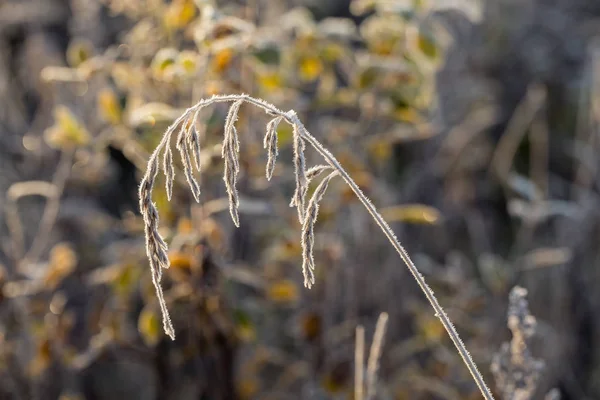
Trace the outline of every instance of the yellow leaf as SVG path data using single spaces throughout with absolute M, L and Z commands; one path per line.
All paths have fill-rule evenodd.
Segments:
M 178 252 L 173 252 L 168 255 L 171 267 L 176 268 L 174 269 L 190 270 L 192 265 L 192 260 L 190 255 L 184 253 Z
M 238 385 L 238 390 L 239 396 L 243 399 L 251 399 L 255 397 L 259 389 L 259 385 L 256 379 L 250 378 L 243 378 Z
M 63 392 L 65 393 L 61 393 L 60 398 L 59 396 L 58 400 L 85 400 L 85 398 L 82 394 L 69 392 Z
M 394 116 L 400 121 L 405 122 L 416 124 L 422 122 L 422 119 L 418 112 L 412 107 L 401 107 L 394 112 Z
M 237 325 L 236 329 L 238 338 L 245 342 L 252 342 L 257 339 L 256 338 L 256 331 L 253 325 L 252 325 L 248 323 L 245 323 Z
M 299 69 L 299 73 L 301 80 L 309 82 L 314 80 L 319 77 L 323 70 L 323 65 L 320 59 L 313 56 L 303 58 L 300 62 Z
M 175 74 L 176 67 L 176 62 L 179 56 L 179 54 L 177 50 L 173 48 L 161 48 L 156 54 L 151 64 L 151 68 L 153 75 L 155 79 L 169 80 L 172 79 Z
M 145 74 L 139 69 L 137 69 L 123 62 L 119 63 L 112 63 L 111 68 L 110 74 L 117 87 L 125 91 L 133 87 L 136 87 L 142 84 Z
M 268 289 L 267 295 L 273 302 L 281 304 L 287 304 L 296 302 L 299 298 L 298 289 L 296 284 L 290 280 L 284 280 L 286 279 L 273 283 Z
M 384 56 L 388 56 L 392 54 L 398 43 L 397 38 L 383 38 L 372 42 L 370 48 L 373 53 L 377 55 Z
M 322 331 L 322 321 L 320 315 L 313 312 L 309 312 L 302 316 L 300 320 L 300 325 L 303 338 L 308 341 L 312 341 L 316 339 L 321 335 Z
M 50 252 L 50 264 L 61 264 L 65 268 L 70 269 L 74 267 L 77 262 L 77 257 L 74 251 L 70 245 L 66 243 L 60 243 L 55 245 Z
M 93 52 L 93 47 L 92 43 L 86 40 L 78 39 L 74 39 L 69 45 L 67 49 L 66 55 L 67 61 L 70 66 L 75 68 L 79 66 L 91 57 Z
M 128 119 L 128 123 L 134 127 L 138 127 L 147 124 L 153 125 L 159 122 L 170 122 L 177 118 L 181 113 L 179 109 L 175 109 L 168 105 L 163 103 L 147 103 L 135 108 L 130 111 Z
M 392 154 L 392 148 L 391 144 L 387 141 L 381 140 L 377 140 L 369 143 L 368 149 L 370 154 L 375 160 L 382 161 L 388 160 Z
M 192 234 L 194 231 L 194 227 L 191 220 L 187 218 L 180 218 L 177 225 L 177 231 L 178 233 L 187 235 L 188 234 Z
M 210 80 L 212 81 L 207 81 L 205 84 L 205 91 L 208 96 L 220 94 L 222 92 L 221 83 L 220 81 L 214 80 Z
M 399 388 L 397 388 L 394 395 L 394 399 L 397 400 L 408 400 L 413 398 L 409 392 L 407 388 L 403 387 Z M 477 392 L 478 394 L 481 392 Z
M 112 282 L 112 287 L 115 292 L 117 296 L 125 296 L 129 294 L 134 288 L 140 274 L 138 270 L 132 265 L 124 265 L 118 273 L 116 273 Z
M 347 390 L 350 383 L 351 375 L 351 367 L 350 363 L 346 362 L 339 362 L 330 367 L 330 371 L 327 371 L 323 379 L 323 386 L 326 391 L 332 395 L 339 394 Z
M 48 338 L 42 338 L 37 345 L 36 352 L 35 356 L 31 362 L 28 367 L 30 373 L 33 377 L 37 377 L 43 373 L 49 366 L 52 359 L 52 351 L 51 344 Z
M 165 26 L 169 29 L 179 29 L 184 28 L 187 24 L 193 20 L 196 15 L 196 8 L 192 0 L 174 0 L 169 6 L 164 15 L 164 20 Z
M 258 80 L 259 84 L 267 91 L 272 91 L 282 87 L 282 79 L 280 75 L 276 72 L 270 72 L 259 75 Z
M 301 247 L 299 241 L 286 240 L 280 242 L 274 249 L 272 256 L 273 260 L 287 261 L 297 257 L 301 254 Z
M 55 245 L 50 252 L 50 258 L 46 273 L 44 280 L 45 286 L 54 287 L 74 270 L 78 261 L 77 256 L 71 246 L 65 243 L 60 243 Z
M 207 238 L 210 244 L 214 248 L 222 248 L 223 244 L 225 240 L 225 234 L 222 228 L 216 220 L 212 218 L 205 218 L 201 225 L 200 231 L 203 238 Z
M 427 340 L 432 341 L 440 341 L 445 335 L 445 331 L 443 326 L 440 321 L 436 318 L 429 316 L 421 315 L 417 317 L 416 323 L 421 333 Z
M 417 36 L 417 48 L 426 56 L 432 59 L 437 58 L 438 53 L 438 49 L 433 39 L 430 37 L 420 32 Z
M 344 53 L 344 49 L 340 44 L 330 43 L 324 47 L 321 51 L 321 55 L 323 59 L 329 62 L 333 62 L 340 59 Z
M 309 31 L 305 31 L 297 38 L 296 43 L 296 47 L 303 50 L 307 50 L 309 51 L 314 49 L 316 44 L 317 44 L 317 39 L 314 33 Z
M 198 56 L 195 52 L 191 51 L 182 51 L 179 55 L 177 62 L 180 65 L 182 70 L 189 76 L 193 76 L 197 72 L 198 66 Z
M 211 66 L 214 71 L 218 73 L 221 73 L 226 70 L 229 66 L 232 60 L 234 55 L 233 50 L 229 48 L 225 48 L 215 54 L 211 62 Z
M 146 306 L 142 311 L 139 316 L 138 321 L 138 330 L 147 346 L 155 346 L 158 342 L 160 337 L 161 329 L 159 318 L 152 308 Z
M 390 207 L 381 210 L 382 216 L 389 222 L 396 222 L 398 221 L 417 224 L 434 224 L 438 222 L 441 217 L 440 211 L 432 207 L 420 204 L 410 204 L 408 205 L 402 205 Z
M 122 113 L 121 107 L 114 91 L 108 88 L 103 88 L 98 94 L 98 108 L 101 118 L 110 123 L 116 125 L 121 121 Z
M 67 107 L 60 105 L 55 108 L 54 113 L 55 122 L 53 126 L 46 130 L 45 134 L 45 138 L 48 144 L 52 147 L 60 149 L 72 148 L 88 144 L 91 139 L 91 136 L 84 126 L 80 123 L 71 111 Z
M 359 89 L 365 89 L 371 87 L 376 81 L 379 75 L 378 71 L 374 68 L 367 68 L 359 73 L 357 81 L 357 85 Z

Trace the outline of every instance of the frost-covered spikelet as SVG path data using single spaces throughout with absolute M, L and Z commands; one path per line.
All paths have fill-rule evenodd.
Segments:
M 239 228 L 239 215 L 238 211 L 239 205 L 239 197 L 236 185 L 237 181 L 237 175 L 239 172 L 239 143 L 237 131 L 234 125 L 237 120 L 238 112 L 243 100 L 238 100 L 232 104 L 228 112 L 225 124 L 224 140 L 222 146 L 222 156 L 224 160 L 224 174 L 223 178 L 229 198 L 229 208 L 230 214 L 235 225 Z
M 267 148 L 268 158 L 266 169 L 266 176 L 267 180 L 271 180 L 274 170 L 277 156 L 278 156 L 277 129 L 279 124 L 283 118 L 281 117 L 276 117 L 267 124 L 267 131 L 264 140 L 263 145 L 266 150 Z
M 304 277 L 304 285 L 309 288 L 315 283 L 314 271 L 315 267 L 314 260 L 314 226 L 318 217 L 319 203 L 322 199 L 325 193 L 329 183 L 332 178 L 339 174 L 336 170 L 325 177 L 317 187 L 313 195 L 308 204 L 306 211 L 306 215 L 302 229 L 302 254 L 303 262 L 302 269 Z
M 173 163 L 173 157 L 171 148 L 170 143 L 167 143 L 165 149 L 163 161 L 163 169 L 165 177 L 165 184 L 167 196 L 168 200 L 170 201 L 172 197 L 172 191 L 175 173 Z
M 200 156 L 201 154 L 200 139 L 200 135 L 196 127 L 198 115 L 201 108 L 198 108 L 195 112 L 192 118 L 187 135 L 188 145 L 192 152 L 194 159 L 197 171 L 200 172 L 201 168 L 201 160 Z
M 180 153 L 186 179 L 190 187 L 192 193 L 196 202 L 200 202 L 200 186 L 194 176 L 189 147 L 186 138 L 188 124 L 192 123 L 191 119 L 187 118 L 182 124 L 177 138 L 177 142 L 176 146 Z
M 289 206 L 297 208 L 300 223 L 304 223 L 305 205 L 305 197 L 308 187 L 306 176 L 306 170 L 304 153 L 305 147 L 305 143 L 300 134 L 298 125 L 294 123 L 293 130 L 293 158 L 295 170 L 296 184 L 296 188 Z

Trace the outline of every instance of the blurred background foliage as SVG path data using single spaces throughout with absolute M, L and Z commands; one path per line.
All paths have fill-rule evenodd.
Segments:
M 241 111 L 241 228 L 235 230 L 227 215 L 227 200 L 221 177 L 220 143 L 226 110 L 219 106 L 202 113 L 202 202 L 196 204 L 183 181 L 177 181 L 171 203 L 162 189 L 155 192 L 163 233 L 169 239 L 171 265 L 163 282 L 178 338 L 173 343 L 163 333 L 143 243 L 143 225 L 137 207 L 137 184 L 149 156 L 169 123 L 197 100 L 215 94 L 244 92 L 297 112 L 309 130 L 331 150 L 392 225 L 445 307 L 491 385 L 491 360 L 511 334 L 506 325 L 507 293 L 517 284 L 528 288 L 531 311 L 539 320 L 531 352 L 546 364 L 534 399 L 557 387 L 562 399 L 600 398 L 600 298 L 598 294 L 599 174 L 599 66 L 600 2 L 580 0 L 328 0 L 0 0 L 0 183 L 2 212 L 0 258 L 0 399 L 352 399 L 355 326 L 362 324 L 370 341 L 380 311 L 390 314 L 378 381 L 377 399 L 476 399 L 480 396 L 442 327 L 402 264 L 348 188 L 334 184 L 321 208 L 317 238 L 317 285 L 309 292 L 302 287 L 299 223 L 287 204 L 294 187 L 292 163 L 280 162 L 270 183 L 264 178 L 263 117 L 244 107 Z M 281 125 L 278 134 L 283 158 L 291 153 L 291 129 Z

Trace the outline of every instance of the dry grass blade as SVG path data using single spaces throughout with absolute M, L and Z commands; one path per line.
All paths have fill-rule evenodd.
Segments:
M 304 284 L 306 288 L 311 288 L 315 281 L 314 272 L 315 268 L 313 250 L 314 252 L 314 226 L 318 217 L 319 203 L 322 199 L 327 188 L 330 180 L 338 174 L 338 172 L 334 171 L 325 178 L 323 180 L 316 189 L 308 204 L 302 231 L 302 249 L 303 263 L 302 268 L 304 279 Z
M 388 313 L 381 313 L 378 319 L 372 344 L 370 350 L 367 367 L 367 388 L 366 399 L 368 400 L 373 399 L 376 393 L 377 378 L 377 374 L 379 366 L 379 362 L 381 355 L 384 337 L 388 319 Z
M 266 176 L 267 180 L 271 180 L 274 171 L 277 155 L 278 157 L 277 131 L 277 128 L 283 117 L 276 117 L 268 123 L 267 127 L 267 131 L 264 140 L 263 145 L 266 150 L 267 148 L 268 155 L 268 159 L 266 169 Z

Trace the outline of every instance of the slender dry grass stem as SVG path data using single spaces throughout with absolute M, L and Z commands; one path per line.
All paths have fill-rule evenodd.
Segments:
M 354 394 L 354 400 L 363 400 L 364 396 L 364 346 L 365 348 L 364 327 L 359 325 L 356 329 L 355 358 L 355 371 Z
M 236 186 L 239 163 L 238 157 L 239 145 L 235 123 L 240 106 L 245 102 L 262 109 L 276 121 L 268 123 L 265 144 L 273 167 L 268 163 L 266 172 L 267 178 L 271 178 L 276 156 L 276 128 L 279 123 L 284 121 L 293 127 L 293 161 L 295 169 L 296 187 L 290 205 L 296 207 L 302 228 L 303 260 L 303 270 L 305 285 L 309 287 L 314 283 L 314 261 L 312 253 L 314 241 L 314 224 L 318 211 L 318 205 L 331 179 L 339 175 L 351 189 L 362 203 L 398 253 L 417 282 L 446 330 L 475 381 L 484 398 L 489 400 L 493 398 L 474 362 L 446 313 L 439 304 L 436 297 L 387 223 L 334 156 L 314 137 L 310 134 L 293 110 L 285 112 L 262 100 L 242 94 L 240 95 L 221 95 L 202 100 L 185 111 L 167 130 L 162 140 L 150 157 L 147 170 L 140 184 L 140 209 L 145 222 L 146 248 L 155 287 L 163 315 L 163 323 L 166 333 L 174 339 L 174 332 L 165 302 L 160 283 L 163 268 L 168 268 L 167 246 L 158 232 L 158 213 L 151 198 L 153 186 L 159 167 L 159 156 L 169 142 L 171 136 L 177 127 L 182 126 L 177 141 L 177 146 L 180 151 L 187 180 L 194 196 L 198 201 L 200 189 L 192 174 L 191 167 L 189 144 L 196 143 L 188 127 L 195 122 L 198 111 L 204 107 L 218 103 L 232 103 L 226 119 L 222 154 L 224 161 L 224 179 L 230 201 L 230 213 L 235 224 L 239 225 L 238 209 L 239 201 Z M 306 170 L 304 151 L 307 143 L 322 156 L 327 166 L 320 166 Z M 328 168 L 332 171 L 320 184 L 307 206 L 305 200 L 310 181 Z
M 378 319 L 372 344 L 370 350 L 367 366 L 366 399 L 369 400 L 373 399 L 376 393 L 377 378 L 377 374 L 379 367 L 379 362 L 381 355 L 383 344 L 388 318 L 388 313 L 381 313 Z

